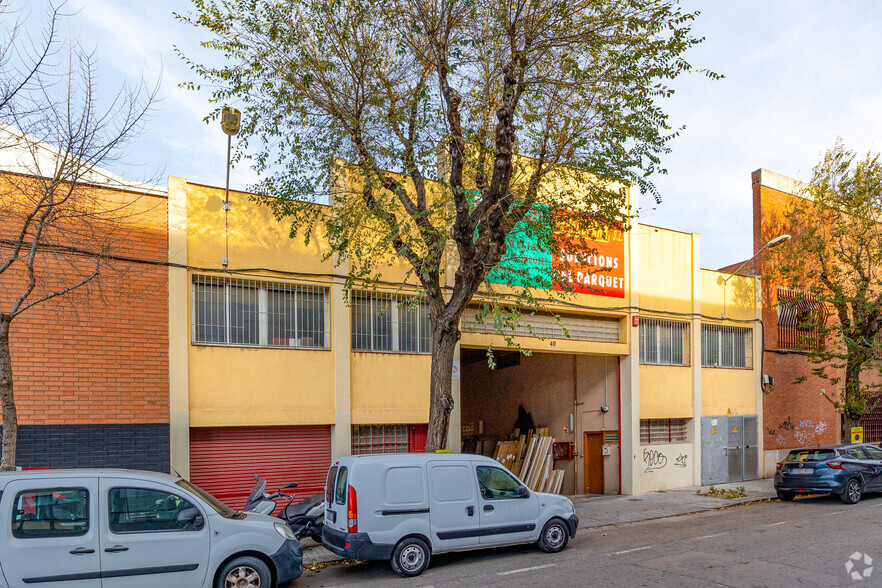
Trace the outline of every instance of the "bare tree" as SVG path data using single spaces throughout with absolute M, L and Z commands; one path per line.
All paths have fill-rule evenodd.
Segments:
M 132 200 L 96 186 L 118 187 L 120 180 L 96 167 L 115 161 L 140 130 L 159 88 L 146 88 L 143 82 L 132 88 L 123 87 L 103 109 L 97 106 L 94 55 L 84 51 L 76 41 L 59 38 L 58 27 L 67 17 L 58 6 L 50 9 L 42 35 L 29 34 L 27 21 L 0 3 L 5 36 L 0 51 L 0 199 L 0 403 L 3 415 L 1 470 L 16 468 L 17 418 L 9 332 L 15 319 L 34 307 L 99 285 L 125 228 L 133 219 Z

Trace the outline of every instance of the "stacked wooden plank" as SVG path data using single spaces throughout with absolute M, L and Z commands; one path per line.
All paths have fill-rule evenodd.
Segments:
M 552 451 L 554 440 L 548 433 L 548 428 L 538 428 L 521 435 L 519 430 L 515 429 L 513 439 L 497 441 L 492 457 L 506 467 L 521 479 L 530 489 L 541 492 L 560 493 L 563 483 L 564 471 L 552 469 L 554 462 Z

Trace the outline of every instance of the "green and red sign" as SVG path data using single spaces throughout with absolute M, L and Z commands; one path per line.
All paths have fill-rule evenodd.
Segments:
M 487 281 L 494 283 L 525 287 L 533 287 L 619 298 L 625 298 L 624 232 L 618 229 L 598 230 L 586 230 L 560 214 L 552 224 L 557 250 L 553 253 L 542 246 L 533 228 L 522 223 L 514 227 L 507 240 L 507 252 L 497 266 L 488 274 Z

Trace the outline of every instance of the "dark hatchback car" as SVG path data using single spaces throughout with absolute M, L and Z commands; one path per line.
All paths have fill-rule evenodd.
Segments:
M 862 444 L 849 444 L 838 446 L 824 446 L 792 450 L 783 461 L 777 464 L 777 470 L 774 477 L 774 484 L 779 500 L 792 501 L 797 494 L 822 493 L 838 495 L 845 504 L 856 504 L 866 492 L 882 491 L 882 449 L 874 445 Z

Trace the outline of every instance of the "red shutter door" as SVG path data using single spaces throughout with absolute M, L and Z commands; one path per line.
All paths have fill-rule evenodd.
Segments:
M 409 453 L 418 453 L 425 452 L 425 448 L 427 440 L 427 424 L 408 425 L 409 433 Z
M 246 427 L 190 428 L 190 480 L 234 509 L 242 509 L 254 484 L 254 473 L 266 478 L 268 491 L 272 492 L 292 482 L 297 483 L 295 502 L 309 495 L 322 492 L 331 458 L 330 426 L 292 426 L 288 427 Z

